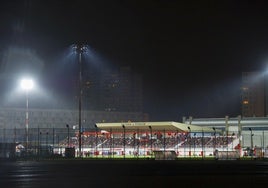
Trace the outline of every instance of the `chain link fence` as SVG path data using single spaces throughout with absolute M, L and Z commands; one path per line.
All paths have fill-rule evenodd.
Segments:
M 211 133 L 185 133 L 173 132 L 164 130 L 160 131 L 140 130 L 120 130 L 112 129 L 108 131 L 99 130 L 98 128 L 88 129 L 84 129 L 81 133 L 81 143 L 79 139 L 79 130 L 66 126 L 66 128 L 40 128 L 20 129 L 16 128 L 12 129 L 0 129 L 0 158 L 19 158 L 30 157 L 34 158 L 61 157 L 105 158 L 154 158 L 156 152 L 172 152 L 176 154 L 176 158 L 210 158 L 215 156 L 215 151 L 223 151 L 229 153 L 239 150 L 239 138 L 234 135 L 230 136 L 211 135 Z

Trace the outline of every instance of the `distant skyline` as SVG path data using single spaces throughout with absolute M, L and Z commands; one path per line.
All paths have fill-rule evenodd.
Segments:
M 241 115 L 240 96 L 241 78 L 242 72 L 253 71 L 264 71 L 268 62 L 268 15 L 266 2 L 236 1 L 213 2 L 209 1 L 166 1 L 162 0 L 134 1 L 123 1 L 119 0 L 111 1 L 54 1 L 10 0 L 0 2 L 0 42 L 1 84 L 8 78 L 13 80 L 18 77 L 20 73 L 32 69 L 42 84 L 52 80 L 51 74 L 64 59 L 64 54 L 71 45 L 77 43 L 83 43 L 89 45 L 108 67 L 130 66 L 137 73 L 143 75 L 144 87 L 144 112 L 149 114 L 152 121 L 181 121 L 183 116 L 204 117 L 223 117 L 227 115 L 231 117 Z

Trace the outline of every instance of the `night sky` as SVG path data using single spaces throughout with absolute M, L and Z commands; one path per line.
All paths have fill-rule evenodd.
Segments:
M 198 118 L 213 117 L 236 116 L 241 114 L 240 101 L 241 73 L 245 71 L 264 71 L 268 58 L 268 14 L 266 1 L 194 1 L 152 0 L 136 1 L 132 0 L 82 1 L 66 1 L 10 0 L 0 2 L 0 45 L 1 79 L 18 75 L 21 70 L 30 69 L 39 75 L 42 80 L 50 78 L 51 71 L 61 56 L 72 43 L 83 43 L 88 45 L 112 66 L 131 66 L 136 73 L 143 75 L 144 105 L 144 111 L 150 115 L 152 121 L 182 121 L 182 116 L 192 116 Z M 21 55 L 25 61 L 17 61 L 12 53 Z

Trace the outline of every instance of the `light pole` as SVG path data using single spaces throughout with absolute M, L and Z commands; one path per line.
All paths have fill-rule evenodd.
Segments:
M 104 142 L 103 141 L 105 139 L 103 139 L 105 135 L 106 134 L 102 133 L 102 142 L 101 141 L 102 146 L 102 159 L 104 157 L 104 153 L 103 152 L 104 152 L 103 149 Z
M 264 141 L 265 137 L 264 139 L 264 129 L 262 132 L 262 156 L 264 159 L 264 154 L 265 150 Z
M 189 142 L 189 157 L 191 157 L 191 129 L 188 125 L 189 134 L 188 138 L 190 139 Z
M 179 155 L 178 151 L 179 153 L 178 148 L 180 142 L 179 137 L 179 133 L 177 129 L 176 135 L 177 145 L 176 143 L 177 149 L 176 147 L 177 151 L 177 159 Z
M 186 158 L 186 144 L 185 143 L 187 142 L 185 142 L 187 139 L 187 135 L 183 135 L 184 139 L 184 158 Z
M 214 155 L 215 157 L 216 147 L 216 132 L 215 127 L 213 127 L 214 133 Z
M 98 151 L 97 147 L 98 149 L 98 128 L 96 124 L 95 125 L 95 153 L 96 157 L 98 153 L 97 154 Z
M 81 116 L 82 100 L 82 92 L 83 94 L 82 85 L 82 53 L 86 50 L 86 46 L 84 45 L 75 45 L 74 49 L 78 52 L 79 56 L 79 61 L 78 59 L 79 67 L 79 108 L 78 106 L 79 110 L 79 122 L 78 120 L 79 131 L 78 135 L 79 139 L 79 157 L 81 157 L 81 148 L 82 142 L 81 137 L 82 133 L 81 126 Z
M 254 134 L 252 134 L 252 129 L 250 128 L 249 127 L 251 139 L 251 145 L 250 152 L 252 158 L 253 156 L 253 138 Z
M 264 76 L 263 83 L 264 81 L 264 116 L 267 116 L 267 111 L 268 103 L 268 99 L 267 96 L 268 98 L 267 93 L 268 95 L 267 90 L 267 83 L 268 85 L 267 78 L 267 71 L 266 69 Z
M 153 154 L 152 147 L 152 128 L 153 127 L 149 126 L 150 132 L 150 139 L 151 153 L 151 159 Z
M 205 155 L 204 148 L 204 132 L 202 128 L 202 159 L 204 159 L 204 153 Z
M 29 142 L 29 134 L 28 130 L 29 124 L 29 111 L 28 113 L 29 103 L 28 94 L 29 90 L 31 90 L 32 89 L 34 85 L 33 80 L 29 79 L 24 79 L 22 80 L 21 81 L 21 87 L 24 91 L 25 89 L 26 95 L 26 117 L 25 121 L 26 135 L 26 152 L 28 152 Z
M 196 142 L 196 133 L 194 133 L 194 153 L 193 154 L 195 158 L 195 152 L 196 144 L 195 146 Z
M 135 158 L 136 154 L 135 156 L 136 153 L 136 146 L 135 148 L 136 142 L 136 132 L 134 132 L 133 135 L 133 154 Z
M 70 139 L 69 126 L 70 125 L 66 124 L 68 135 L 68 149 L 70 146 Z
M 123 149 L 124 154 L 123 152 L 124 159 L 125 161 L 125 125 L 122 125 L 123 131 L 123 145 L 124 151 Z

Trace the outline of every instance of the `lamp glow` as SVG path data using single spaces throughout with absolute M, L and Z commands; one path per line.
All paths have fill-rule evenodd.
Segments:
M 33 88 L 34 84 L 32 80 L 28 79 L 23 79 L 21 82 L 21 87 L 26 90 L 29 90 Z
M 32 89 L 34 85 L 33 81 L 30 79 L 25 79 L 21 80 L 21 88 L 25 90 L 26 92 L 26 113 L 25 120 L 26 136 L 26 154 L 28 154 L 29 140 L 29 130 L 28 132 L 29 126 L 29 108 L 28 91 Z

